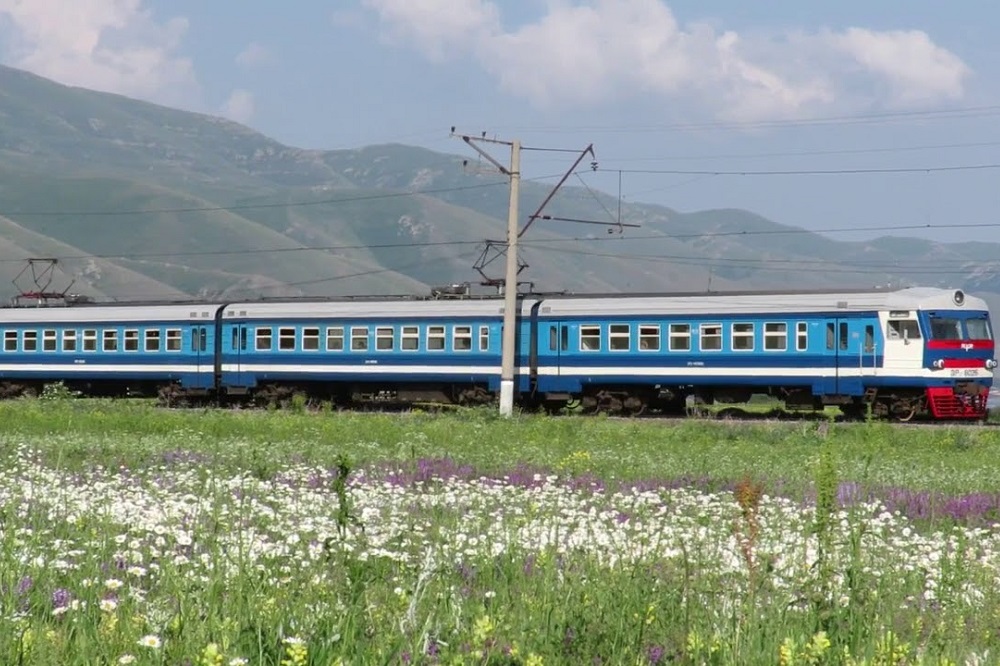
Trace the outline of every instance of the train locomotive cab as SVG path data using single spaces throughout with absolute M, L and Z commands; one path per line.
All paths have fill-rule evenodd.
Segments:
M 925 333 L 923 349 L 923 367 L 931 374 L 927 389 L 927 407 L 935 419 L 966 419 L 985 418 L 987 414 L 987 400 L 993 380 L 993 372 L 997 364 L 992 328 L 989 313 L 985 308 L 965 309 L 965 298 L 961 291 L 956 291 L 954 296 L 955 308 L 926 310 L 920 313 L 921 326 Z

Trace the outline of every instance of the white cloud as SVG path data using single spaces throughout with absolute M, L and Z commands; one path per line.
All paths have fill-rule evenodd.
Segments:
M 252 93 L 244 89 L 234 89 L 222 107 L 221 112 L 225 117 L 240 123 L 245 123 L 249 122 L 255 111 L 255 101 Z
M 899 102 L 917 102 L 942 98 L 960 98 L 963 93 L 963 81 L 971 72 L 964 62 L 954 54 L 934 44 L 925 32 L 913 30 L 903 31 L 875 32 L 860 28 L 850 28 L 845 33 L 833 36 L 832 40 L 835 45 L 853 57 L 863 67 L 882 76 L 887 83 L 892 86 L 894 95 Z
M 388 38 L 393 39 L 411 39 L 430 59 L 441 60 L 448 55 L 465 51 L 479 39 L 492 37 L 499 31 L 500 11 L 493 3 L 482 0 L 363 0 L 364 5 L 376 10 L 390 31 Z
M 171 103 L 188 99 L 197 86 L 191 60 L 177 55 L 176 50 L 188 26 L 186 19 L 178 17 L 158 23 L 142 5 L 142 0 L 0 0 L 0 57 L 5 63 L 64 83 Z
M 830 108 L 852 109 L 867 106 L 904 106 L 960 98 L 970 70 L 956 55 L 937 45 L 922 31 L 875 31 L 856 27 L 840 32 L 829 31 L 744 35 L 703 24 L 681 26 L 664 0 L 549 0 L 538 20 L 512 28 L 505 28 L 497 0 L 363 0 L 363 5 L 379 14 L 386 40 L 411 46 L 432 60 L 471 58 L 494 76 L 505 90 L 541 106 L 563 106 L 638 95 L 696 100 L 720 117 L 748 120 L 803 115 Z
M 236 56 L 235 60 L 237 64 L 248 67 L 265 64 L 271 61 L 271 54 L 269 50 L 258 42 L 251 42 Z

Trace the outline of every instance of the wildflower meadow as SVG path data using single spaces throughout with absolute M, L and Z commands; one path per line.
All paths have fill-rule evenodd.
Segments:
M 23 400 L 0 403 L 0 664 L 346 665 L 351 664 L 602 664 L 961 665 L 994 663 L 1000 653 L 1000 431 L 978 427 L 901 429 L 886 425 L 796 423 L 741 425 L 523 416 L 505 421 L 490 413 L 370 415 L 323 412 L 168 411 L 129 402 Z

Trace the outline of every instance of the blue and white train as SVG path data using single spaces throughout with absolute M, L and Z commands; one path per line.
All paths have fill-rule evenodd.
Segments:
M 892 290 L 792 293 L 714 293 L 679 295 L 520 296 L 516 336 L 516 399 L 522 407 L 554 409 L 578 405 L 584 410 L 634 414 L 649 410 L 679 412 L 692 403 L 742 403 L 755 394 L 769 394 L 796 408 L 838 405 L 851 416 L 868 412 L 907 420 L 919 414 L 937 419 L 983 419 L 996 364 L 990 316 L 985 302 L 955 289 L 909 288 Z M 163 304 L 94 304 L 0 309 L 0 395 L 16 395 L 59 380 L 88 395 L 160 395 L 166 399 L 277 400 L 296 392 L 342 404 L 484 403 L 495 400 L 499 390 L 503 305 L 499 298 L 387 298 L 284 300 Z

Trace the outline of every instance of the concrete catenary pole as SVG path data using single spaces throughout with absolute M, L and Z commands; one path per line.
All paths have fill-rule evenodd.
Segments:
M 515 374 L 514 369 L 518 299 L 517 277 L 518 273 L 517 248 L 519 234 L 518 219 L 521 145 L 519 139 L 511 142 L 511 159 L 509 171 L 510 179 L 510 194 L 508 216 L 505 283 L 504 288 L 504 305 L 500 394 L 500 402 L 499 411 L 501 416 L 511 416 L 513 412 L 513 402 L 515 382 Z

